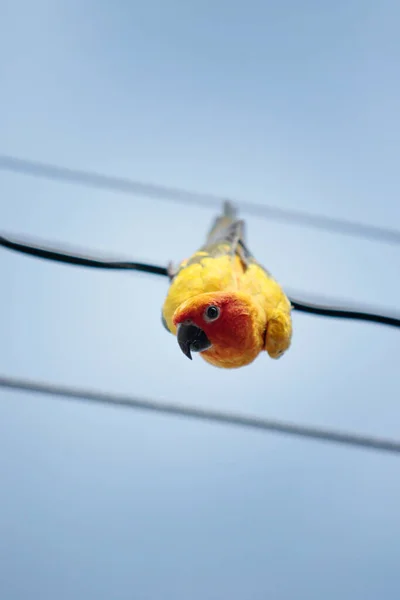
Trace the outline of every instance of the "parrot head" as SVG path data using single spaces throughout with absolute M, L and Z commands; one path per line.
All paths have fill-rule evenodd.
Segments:
M 237 368 L 251 363 L 257 356 L 264 346 L 264 331 L 256 325 L 259 321 L 256 307 L 251 297 L 246 293 L 236 292 L 211 292 L 198 295 L 181 304 L 173 315 L 173 322 L 177 329 L 177 339 L 182 352 L 191 360 L 191 352 L 199 352 L 206 361 L 218 367 L 227 368 Z

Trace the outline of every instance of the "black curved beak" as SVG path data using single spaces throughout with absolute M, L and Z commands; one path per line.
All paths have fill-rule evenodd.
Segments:
M 192 359 L 191 352 L 200 352 L 206 350 L 211 347 L 211 343 L 203 330 L 191 323 L 182 323 L 178 325 L 177 332 L 177 337 L 178 343 L 183 353 L 190 359 Z

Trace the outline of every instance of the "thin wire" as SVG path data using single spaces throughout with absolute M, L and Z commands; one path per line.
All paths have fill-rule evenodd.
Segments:
M 126 178 L 104 175 L 99 173 L 69 168 L 27 159 L 23 159 L 8 155 L 0 155 L 0 169 L 6 171 L 73 184 L 78 184 L 128 194 L 150 197 L 155 199 L 173 202 L 194 204 L 205 207 L 213 207 L 221 205 L 221 197 L 205 193 L 200 193 L 159 185 L 136 181 Z M 281 221 L 301 226 L 310 227 L 336 233 L 349 235 L 386 243 L 400 244 L 400 230 L 379 227 L 310 213 L 254 203 L 235 203 L 243 212 L 254 216 Z
M 325 317 L 352 320 L 363 321 L 400 328 L 400 316 L 378 314 L 365 310 L 356 310 L 344 308 L 337 308 L 312 304 L 290 298 L 290 302 L 295 310 L 309 314 Z
M 143 263 L 111 260 L 73 254 L 63 251 L 52 249 L 47 247 L 30 245 L 12 239 L 8 237 L 0 236 L 0 246 L 4 247 L 11 250 L 39 258 L 76 266 L 82 266 L 92 268 L 114 270 L 131 270 L 144 272 L 159 275 L 168 276 L 167 268 Z
M 143 263 L 102 259 L 65 252 L 47 247 L 30 245 L 20 241 L 12 240 L 10 237 L 0 236 L 0 246 L 4 247 L 8 249 L 35 257 L 77 266 L 82 266 L 92 268 L 114 270 L 128 270 L 137 271 L 164 276 L 168 276 L 168 272 L 165 267 Z M 400 316 L 378 314 L 367 309 L 359 310 L 326 306 L 307 303 L 296 299 L 290 298 L 291 304 L 297 311 L 324 317 L 366 321 L 400 328 Z
M 191 407 L 174 403 L 161 402 L 123 395 L 117 395 L 96 391 L 56 385 L 48 383 L 4 376 L 0 376 L 0 387 L 6 389 L 37 394 L 55 396 L 66 399 L 83 401 L 117 407 L 121 407 L 182 417 L 234 426 L 261 430 L 350 446 L 396 453 L 400 453 L 400 445 L 399 441 L 306 426 L 302 426 L 286 422 L 259 418 L 235 413 L 211 410 L 198 407 Z

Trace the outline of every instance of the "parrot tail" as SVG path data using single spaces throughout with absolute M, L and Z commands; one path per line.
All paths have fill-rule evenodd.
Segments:
M 212 244 L 217 243 L 225 238 L 228 232 L 232 230 L 232 225 L 237 222 L 237 209 L 229 200 L 225 200 L 223 206 L 222 214 L 219 215 L 214 221 L 208 234 L 207 239 L 207 244 Z

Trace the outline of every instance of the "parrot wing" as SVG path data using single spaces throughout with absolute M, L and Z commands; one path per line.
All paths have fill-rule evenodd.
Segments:
M 223 212 L 216 217 L 208 233 L 205 246 L 217 244 L 224 241 L 232 235 L 232 230 L 237 228 L 237 223 L 240 222 L 237 218 L 237 210 L 231 202 L 225 200 L 223 207 Z M 244 238 L 244 231 L 243 222 L 241 222 L 241 231 L 237 231 L 238 236 Z M 236 227 L 232 228 L 232 225 L 236 225 Z
M 247 246 L 246 241 L 246 230 L 244 220 L 237 219 L 237 212 L 234 206 L 229 201 L 225 201 L 222 215 L 218 216 L 215 220 L 208 234 L 206 243 L 201 249 L 212 257 L 221 256 L 225 254 L 238 255 L 241 260 L 244 272 L 250 264 L 256 264 L 265 271 L 267 275 L 270 275 L 268 271 L 258 263 Z
M 208 233 L 205 244 L 191 257 L 182 261 L 178 268 L 170 274 L 171 279 L 174 277 L 183 269 L 197 263 L 201 263 L 206 258 L 217 258 L 225 256 L 230 256 L 234 258 L 235 254 L 239 254 L 240 258 L 243 260 L 250 255 L 245 245 L 245 224 L 243 220 L 237 219 L 236 209 L 229 201 L 225 201 L 222 214 L 215 219 Z

